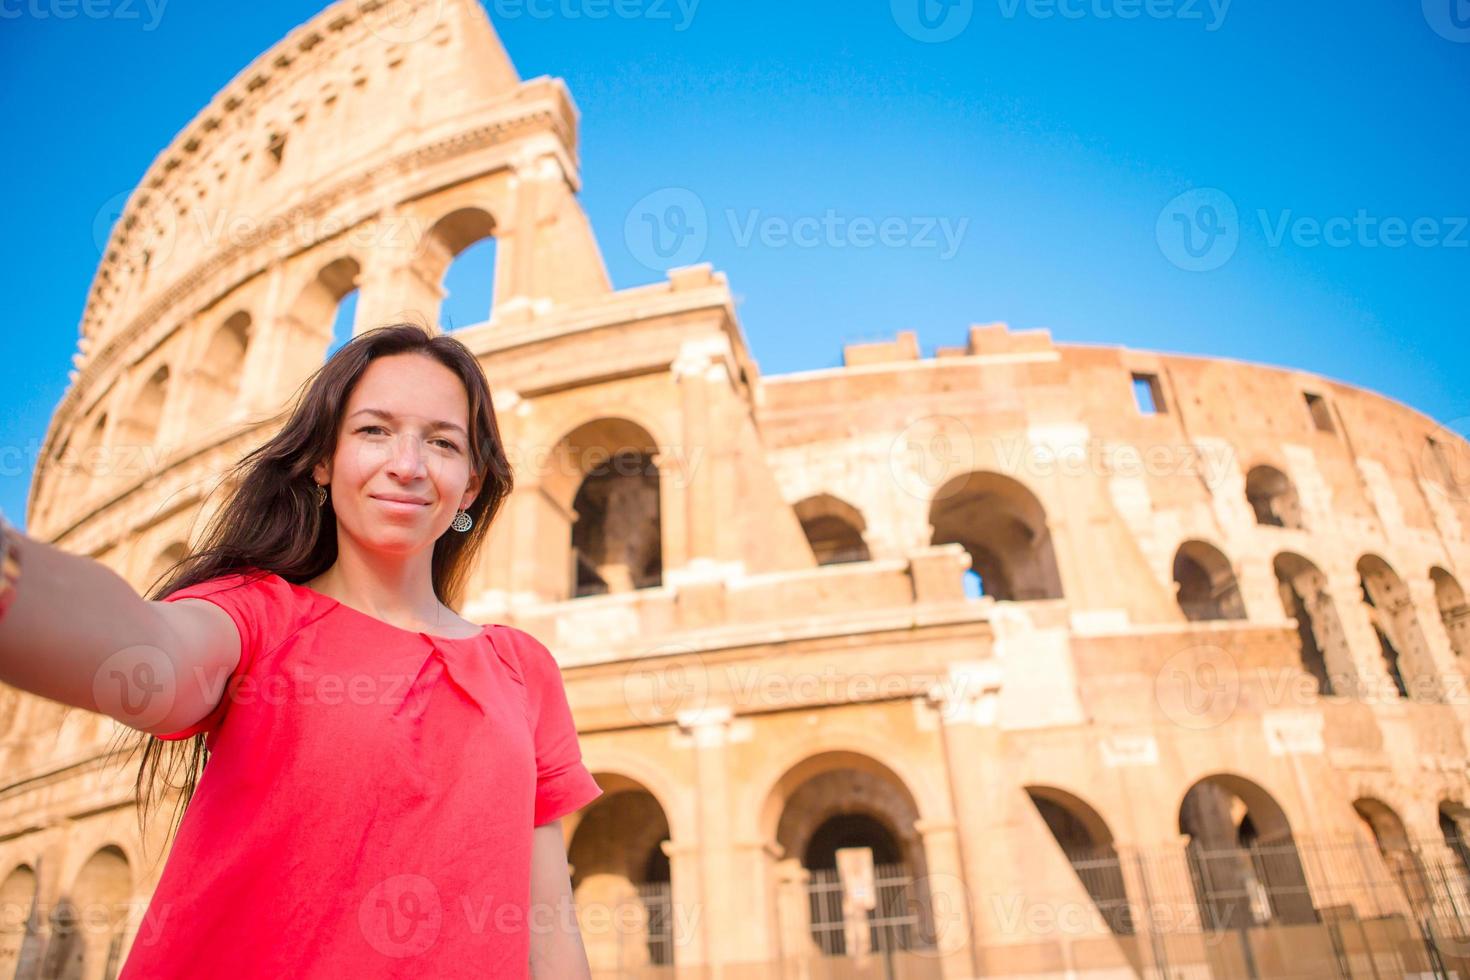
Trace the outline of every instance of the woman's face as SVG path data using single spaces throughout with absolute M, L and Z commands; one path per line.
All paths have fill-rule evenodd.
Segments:
M 480 480 L 470 471 L 468 397 L 459 376 L 429 356 L 407 353 L 375 358 L 363 372 L 344 409 L 335 452 L 330 464 L 318 464 L 313 473 L 318 483 L 329 484 L 332 505 L 341 528 L 364 549 L 407 555 L 431 547 L 446 532 L 458 509 L 467 508 L 479 492 Z

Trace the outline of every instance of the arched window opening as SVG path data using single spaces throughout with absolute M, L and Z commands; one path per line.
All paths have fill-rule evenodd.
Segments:
M 630 591 L 658 585 L 663 577 L 659 529 L 659 473 L 648 453 L 622 452 L 589 471 L 572 503 L 577 522 L 573 525 L 573 551 L 576 558 L 576 596 Z
M 446 330 L 460 328 L 487 321 L 492 311 L 497 254 L 495 219 L 485 209 L 471 206 L 460 208 L 439 219 L 426 234 L 422 248 L 415 258 L 413 267 L 418 279 L 436 290 L 439 297 L 438 307 L 433 311 L 439 324 Z
M 1392 808 L 1377 799 L 1359 797 L 1353 804 L 1354 810 L 1371 836 L 1384 863 L 1401 890 L 1410 909 L 1424 909 L 1429 902 L 1430 894 L 1423 871 L 1415 855 L 1402 820 Z
M 1289 823 L 1277 802 L 1256 784 L 1236 776 L 1218 775 L 1204 778 L 1191 787 L 1180 806 L 1179 831 L 1188 837 L 1186 854 L 1203 921 L 1210 930 L 1244 929 L 1272 922 L 1284 925 L 1316 923 L 1318 919 Z
M 805 914 L 807 921 L 801 946 L 792 950 L 800 959 L 820 958 L 844 977 L 863 963 L 910 951 L 932 956 L 935 951 L 935 897 L 931 892 L 922 836 L 914 829 L 918 814 L 914 799 L 900 778 L 888 768 L 859 753 L 836 751 L 810 757 L 786 772 L 768 800 L 765 809 L 778 851 L 786 857 L 773 871 L 785 884 L 778 900 L 792 918 Z
M 1075 797 L 1047 787 L 1027 787 L 1028 797 L 1044 820 L 1050 832 L 1111 931 L 1119 935 L 1131 935 L 1135 932 L 1124 876 L 1111 833 L 1097 812 Z
M 1246 495 L 1255 515 L 1256 522 L 1261 525 L 1298 529 L 1304 528 L 1299 500 L 1295 487 L 1283 472 L 1271 466 L 1259 465 L 1249 471 L 1246 481 Z
M 1428 693 L 1420 688 L 1433 680 L 1425 650 L 1425 645 L 1406 586 L 1395 571 L 1382 559 L 1374 555 L 1366 555 L 1358 561 L 1359 583 L 1365 612 L 1374 631 L 1384 665 L 1385 673 L 1399 697 L 1405 698 Z
M 446 270 L 442 283 L 444 293 L 439 316 L 440 322 L 446 331 L 489 321 L 493 311 L 494 273 L 497 255 L 497 239 L 491 236 L 472 244 L 455 257 Z
M 671 867 L 668 850 L 671 835 L 667 816 L 657 799 L 644 787 L 629 778 L 598 773 L 597 779 L 605 793 L 581 814 L 567 851 L 573 870 L 571 881 L 576 904 L 612 911 L 621 928 L 590 931 L 586 938 L 588 958 L 594 973 L 618 976 L 637 975 L 651 967 L 675 966 L 675 921 L 673 916 Z
M 1325 695 L 1339 693 L 1352 676 L 1352 660 L 1340 618 L 1328 590 L 1326 577 L 1315 565 L 1298 555 L 1283 552 L 1272 561 L 1284 612 L 1296 621 L 1299 654 L 1303 670 L 1316 680 L 1319 693 Z
M 342 296 L 334 308 L 331 330 L 331 340 L 327 352 L 328 358 L 354 338 L 359 291 L 355 286 Z
M 1173 571 L 1178 604 L 1189 621 L 1242 620 L 1246 618 L 1244 604 L 1233 569 L 1223 554 L 1216 548 L 1202 541 L 1187 541 L 1176 552 Z
M 9 913 L 0 922 L 0 976 L 25 978 L 37 975 L 45 941 L 41 928 L 39 878 L 30 866 L 22 865 L 13 869 L 0 884 L 0 906 Z
M 930 510 L 931 544 L 959 543 L 970 554 L 971 566 L 965 578 L 966 595 L 989 595 L 999 601 L 1024 601 L 1062 598 L 1062 586 L 1045 512 L 1039 500 L 1021 483 L 998 473 L 974 472 L 958 477 L 941 487 Z
M 206 425 L 214 425 L 226 420 L 236 405 L 241 388 L 245 360 L 251 336 L 252 324 L 249 314 L 241 311 L 234 314 L 215 330 L 195 377 L 196 401 L 190 412 L 191 420 Z
M 1470 666 L 1470 608 L 1463 590 L 1455 577 L 1443 568 L 1436 567 L 1431 570 L 1431 579 L 1435 587 L 1436 601 L 1442 623 L 1454 653 L 1466 666 Z
M 826 565 L 870 560 L 869 549 L 863 537 L 865 522 L 860 512 L 854 507 L 830 495 L 822 494 L 802 501 L 795 506 L 795 511 L 819 565 Z

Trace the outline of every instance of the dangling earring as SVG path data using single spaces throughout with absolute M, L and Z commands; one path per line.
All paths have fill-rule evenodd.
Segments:
M 318 507 L 322 507 L 327 499 L 327 491 L 324 485 L 319 484 L 315 484 L 314 487 L 315 502 Z
M 456 514 L 450 526 L 454 530 L 461 533 L 469 531 L 473 525 L 473 520 L 467 512 L 461 509 Z

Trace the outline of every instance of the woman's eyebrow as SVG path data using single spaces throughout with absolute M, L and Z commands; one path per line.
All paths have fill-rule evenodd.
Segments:
M 374 408 L 362 408 L 352 414 L 354 416 L 366 413 L 390 421 L 396 421 L 396 416 L 386 411 Z M 448 421 L 432 420 L 430 424 L 430 429 L 451 429 L 456 430 L 467 437 L 467 433 L 462 426 Z

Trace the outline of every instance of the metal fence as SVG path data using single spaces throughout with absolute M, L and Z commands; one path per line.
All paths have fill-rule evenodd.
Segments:
M 1073 871 L 1093 903 L 1100 925 L 1112 933 L 1119 956 L 1140 976 L 1232 978 L 1299 977 L 1470 977 L 1470 872 L 1454 842 L 1405 840 L 1382 851 L 1367 839 L 1278 840 L 1235 847 L 1206 848 L 1195 843 L 1072 859 Z M 1068 955 L 1069 967 L 1086 968 L 1090 964 Z

